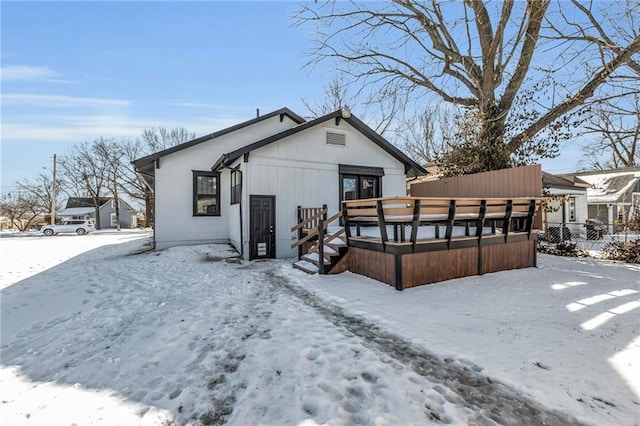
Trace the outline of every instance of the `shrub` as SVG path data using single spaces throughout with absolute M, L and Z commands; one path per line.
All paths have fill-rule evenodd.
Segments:
M 603 257 L 607 259 L 623 261 L 629 263 L 640 264 L 640 239 L 637 240 L 624 243 L 624 242 L 615 241 L 606 244 L 603 248 Z
M 539 245 L 538 250 L 539 252 L 558 256 L 575 257 L 588 257 L 589 255 L 587 251 L 577 248 L 577 243 L 560 242 L 562 243 L 555 244 Z

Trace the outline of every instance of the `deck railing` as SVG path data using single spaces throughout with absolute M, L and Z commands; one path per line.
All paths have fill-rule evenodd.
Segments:
M 383 198 L 343 201 L 343 217 L 347 239 L 360 239 L 363 225 L 375 226 L 380 235 L 375 237 L 368 236 L 367 240 L 378 239 L 383 245 L 390 244 L 410 244 L 414 245 L 431 242 L 446 242 L 448 248 L 453 240 L 472 239 L 480 240 L 488 236 L 499 236 L 507 240 L 511 233 L 531 235 L 533 219 L 542 199 L 537 197 L 507 198 L 445 198 L 423 197 L 389 197 Z M 464 235 L 454 235 L 454 228 L 457 224 L 464 227 Z M 421 227 L 432 226 L 433 233 L 420 232 Z M 444 238 L 441 238 L 441 227 L 444 227 Z M 356 236 L 352 236 L 352 228 L 355 228 Z M 393 228 L 393 237 L 388 235 Z M 475 229 L 472 235 L 471 231 L 472 225 Z M 410 236 L 407 242 L 407 229 Z

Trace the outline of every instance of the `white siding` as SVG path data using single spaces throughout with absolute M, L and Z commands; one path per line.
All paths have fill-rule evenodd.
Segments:
M 214 242 L 229 242 L 231 236 L 229 231 L 231 214 L 229 194 L 230 183 L 228 171 L 221 173 L 220 190 L 221 198 L 219 202 L 221 216 L 193 216 L 193 205 L 192 170 L 208 171 L 220 156 L 269 136 L 291 128 L 296 124 L 285 115 L 283 123 L 277 116 L 214 139 L 168 155 L 160 158 L 160 167 L 155 170 L 155 229 L 156 247 L 160 249 L 176 245 L 203 244 Z
M 244 174 L 245 195 L 276 195 L 276 255 L 279 259 L 296 256 L 296 249 L 289 249 L 295 235 L 289 231 L 296 222 L 297 205 L 304 207 L 317 207 L 327 204 L 330 216 L 339 210 L 339 173 L 338 163 L 359 166 L 382 167 L 385 174 L 382 178 L 382 196 L 406 195 L 404 164 L 394 158 L 343 120 L 336 127 L 332 120 L 325 123 L 295 134 L 287 138 L 251 152 Z M 347 132 L 346 146 L 326 145 L 325 131 L 334 127 Z M 248 232 L 243 238 L 248 242 L 249 238 Z
M 231 245 L 240 253 L 242 253 L 241 240 L 241 227 L 242 225 L 240 220 L 241 214 L 241 210 L 244 217 L 247 214 L 245 210 L 244 197 L 241 195 L 240 203 L 229 205 L 229 237 Z M 244 163 L 240 163 L 240 169 L 243 173 L 242 180 L 242 190 L 244 195 Z M 226 170 L 225 173 L 230 176 L 230 171 Z M 230 183 L 229 186 L 226 190 L 230 193 Z M 233 165 L 234 169 L 238 163 L 237 163 Z
M 556 211 L 546 213 L 547 227 L 560 227 L 562 223 L 562 206 L 564 203 L 566 215 L 565 225 L 571 230 L 572 235 L 586 237 L 586 229 L 584 225 L 587 218 L 587 198 L 586 193 L 582 195 L 572 195 L 575 199 L 576 213 L 576 217 L 574 221 L 570 221 L 569 205 L 568 200 L 563 201 L 559 200 L 553 201 L 551 205 Z

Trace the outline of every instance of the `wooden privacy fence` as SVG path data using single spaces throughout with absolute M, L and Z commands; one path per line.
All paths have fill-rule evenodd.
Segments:
M 445 178 L 429 181 L 410 184 L 409 192 L 412 197 L 446 197 L 455 198 L 459 197 L 488 198 L 539 197 L 543 196 L 542 170 L 540 164 L 486 172 L 469 175 Z M 538 215 L 535 219 L 534 228 L 542 228 L 542 216 Z
M 465 197 L 486 198 L 542 197 L 542 172 L 540 164 L 529 166 L 479 173 L 470 175 L 446 178 L 411 184 L 409 192 L 413 197 Z

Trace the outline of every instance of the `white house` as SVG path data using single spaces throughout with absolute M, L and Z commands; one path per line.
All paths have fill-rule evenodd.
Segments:
M 560 229 L 564 230 L 562 235 L 563 239 L 576 236 L 587 237 L 585 223 L 588 218 L 587 201 L 587 190 L 590 185 L 578 178 L 571 176 L 557 176 L 543 171 L 543 187 L 551 197 L 547 207 L 543 213 L 544 230 L 551 234 L 560 236 Z M 565 235 L 568 231 L 569 236 Z
M 56 217 L 61 220 L 83 219 L 96 218 L 96 211 L 93 198 L 70 197 L 67 201 L 65 209 L 56 213 Z M 117 227 L 116 212 L 116 199 L 112 197 L 99 197 L 98 201 L 100 213 L 100 218 L 99 229 L 106 229 Z M 138 225 L 137 218 L 138 220 L 137 212 L 123 200 L 118 200 L 119 223 L 121 228 L 136 228 Z
M 588 215 L 589 219 L 597 219 L 608 225 L 608 232 L 613 233 L 622 229 L 627 222 L 635 218 L 640 218 L 640 167 L 629 167 L 616 169 L 584 172 L 576 173 L 575 176 L 591 185 L 587 190 Z
M 289 246 L 295 238 L 289 230 L 297 222 L 297 206 L 318 207 L 326 204 L 330 213 L 338 212 L 342 199 L 366 198 L 406 194 L 405 177 L 425 174 L 425 170 L 346 110 L 339 110 L 308 122 L 286 107 L 268 114 L 137 160 L 133 164 L 153 190 L 155 219 L 154 236 L 157 249 L 180 245 L 230 242 L 246 259 L 295 257 L 296 251 Z

